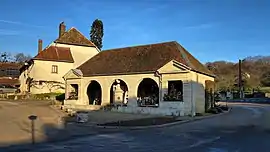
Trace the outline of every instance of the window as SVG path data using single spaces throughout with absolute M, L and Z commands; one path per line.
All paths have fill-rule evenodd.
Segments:
M 179 81 L 168 81 L 168 94 L 165 94 L 164 97 L 164 101 L 183 101 L 183 84 L 181 80 L 177 80 Z
M 8 68 L 7 70 L 6 68 L 6 76 L 19 76 L 19 70 L 17 69 Z
M 52 65 L 52 73 L 58 73 L 58 66 L 56 65 Z
M 78 84 L 72 84 L 71 83 L 70 88 L 68 95 L 68 99 L 71 100 L 78 100 L 78 86 L 79 88 Z

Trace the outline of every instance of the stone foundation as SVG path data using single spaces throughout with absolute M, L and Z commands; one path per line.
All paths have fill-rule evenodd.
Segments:
M 112 108 L 111 111 L 118 112 L 128 113 L 141 114 L 159 115 L 164 116 L 182 116 L 187 115 L 185 112 L 184 102 L 176 102 L 164 101 L 166 102 L 161 102 L 159 105 L 159 107 L 138 107 L 137 105 L 133 104 L 129 104 L 126 106 L 121 106 Z M 90 111 L 99 110 L 103 109 L 101 105 L 80 105 L 66 104 L 62 106 L 62 109 L 71 109 L 76 111 L 81 110 L 88 110 Z
M 62 109 L 66 109 L 79 110 L 90 110 L 88 111 L 100 110 L 101 109 L 101 105 L 64 105 L 63 104 Z
M 127 113 L 144 114 L 160 115 L 167 116 L 183 116 L 185 115 L 184 110 L 184 102 L 171 102 L 167 101 L 165 102 L 161 102 L 159 105 L 159 107 L 144 107 L 130 106 L 113 108 L 112 111 L 119 112 Z

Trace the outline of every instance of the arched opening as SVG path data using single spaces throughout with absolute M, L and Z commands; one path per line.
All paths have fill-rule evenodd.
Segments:
M 127 105 L 128 99 L 128 89 L 127 85 L 123 80 L 117 79 L 117 81 L 116 79 L 112 85 L 111 84 L 110 93 L 110 103 L 112 104 L 116 104 Z
M 137 95 L 138 101 L 137 99 L 138 105 L 139 106 L 159 106 L 159 88 L 157 83 L 152 79 L 148 78 L 144 78 L 140 83 L 137 91 Z
M 101 105 L 102 95 L 101 87 L 99 83 L 98 82 L 93 80 L 89 85 L 87 89 L 87 93 L 89 101 L 89 104 L 92 105 Z

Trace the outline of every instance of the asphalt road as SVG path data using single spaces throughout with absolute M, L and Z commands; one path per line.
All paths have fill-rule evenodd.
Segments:
M 231 112 L 220 116 L 215 117 L 169 127 L 152 129 L 127 131 L 116 133 L 95 135 L 82 138 L 73 139 L 68 141 L 48 144 L 42 144 L 35 147 L 35 149 L 24 151 L 43 152 L 78 152 L 86 152 L 90 151 L 95 152 L 126 152 L 124 151 L 133 152 L 147 152 L 151 151 L 160 152 L 176 152 L 180 151 L 193 152 L 252 152 L 256 151 L 265 152 L 270 152 L 270 106 L 264 105 L 246 105 L 232 104 L 233 108 Z

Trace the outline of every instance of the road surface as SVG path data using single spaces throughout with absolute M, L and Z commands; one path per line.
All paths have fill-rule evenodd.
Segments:
M 270 106 L 264 105 L 256 105 L 248 104 L 250 105 L 232 104 L 232 112 L 219 116 L 169 127 L 141 130 L 125 131 L 117 133 L 95 135 L 81 138 L 73 139 L 68 141 L 62 142 L 38 145 L 33 149 L 24 151 L 43 152 L 89 152 L 87 151 L 96 152 L 147 152 L 151 151 L 160 152 L 176 152 L 180 151 L 193 152 L 254 152 L 270 152 Z

